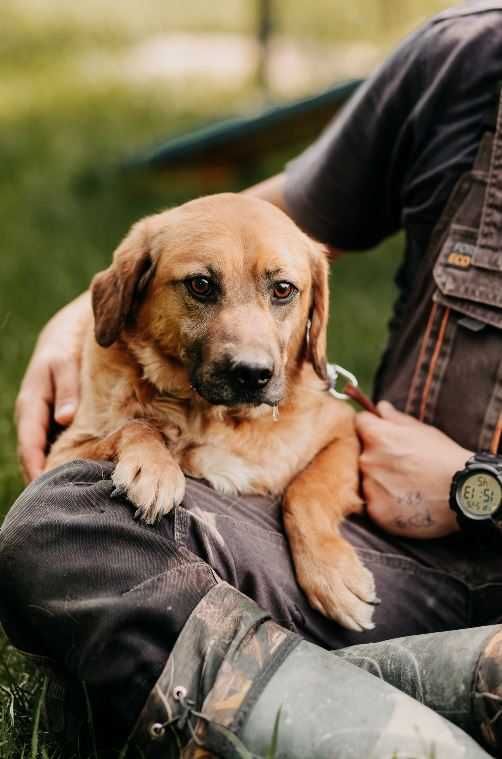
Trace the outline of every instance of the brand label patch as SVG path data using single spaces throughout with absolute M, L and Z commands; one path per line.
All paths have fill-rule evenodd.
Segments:
M 447 256 L 447 264 L 452 267 L 464 270 L 469 268 L 471 266 L 472 258 L 475 248 L 475 246 L 466 243 L 457 242 L 453 243 L 450 251 Z
M 458 268 L 465 269 L 469 268 L 471 261 L 471 256 L 453 251 L 448 256 L 447 263 L 451 266 Z

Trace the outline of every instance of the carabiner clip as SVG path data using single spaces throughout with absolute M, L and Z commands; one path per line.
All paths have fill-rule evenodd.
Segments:
M 358 387 L 358 381 L 354 374 L 353 374 L 339 365 L 335 364 L 327 364 L 327 370 L 330 383 L 330 387 L 328 392 L 336 398 L 342 400 L 349 400 L 349 396 L 347 394 L 337 391 L 336 387 L 339 374 L 355 387 Z

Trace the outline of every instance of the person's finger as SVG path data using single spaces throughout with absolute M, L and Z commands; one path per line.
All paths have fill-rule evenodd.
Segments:
M 73 357 L 69 357 L 67 361 L 59 363 L 53 367 L 52 376 L 54 391 L 54 417 L 57 423 L 66 427 L 73 420 L 78 406 L 79 398 L 79 365 L 77 360 Z
M 16 412 L 18 443 L 18 455 L 25 480 L 29 481 L 35 478 L 42 472 L 45 462 L 45 453 L 50 415 L 50 404 L 47 398 L 43 393 L 37 392 L 30 393 L 24 388 L 18 399 L 16 406 Z
M 378 403 L 377 406 L 379 412 L 384 420 L 397 423 L 412 423 L 417 421 L 415 418 L 395 408 L 394 405 L 387 401 L 383 400 Z
M 361 480 L 361 491 L 363 499 L 368 509 L 372 509 L 373 505 L 378 501 L 379 490 L 377 485 L 373 478 L 369 475 L 363 472 L 363 476 Z
M 365 449 L 361 454 L 359 458 L 359 469 L 363 476 L 365 476 L 371 472 L 375 464 L 374 460 L 374 456 Z
M 389 424 L 383 419 L 370 412 L 364 411 L 356 414 L 355 420 L 356 430 L 362 441 L 365 446 L 376 443 L 382 438 Z

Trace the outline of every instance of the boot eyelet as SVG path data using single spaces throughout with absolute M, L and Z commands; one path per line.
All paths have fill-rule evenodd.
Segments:
M 153 740 L 159 740 L 163 738 L 165 734 L 165 726 L 161 723 L 152 723 L 149 727 L 149 731 L 150 735 Z
M 173 695 L 175 700 L 180 701 L 184 701 L 182 700 L 186 699 L 187 693 L 187 689 L 182 686 L 175 686 L 173 690 Z

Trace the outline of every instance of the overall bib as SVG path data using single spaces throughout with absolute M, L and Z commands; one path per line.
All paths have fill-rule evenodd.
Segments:
M 473 451 L 499 451 L 502 426 L 502 107 L 499 103 L 494 133 L 484 132 L 473 168 L 459 179 L 432 236 L 413 294 L 407 303 L 398 340 L 393 347 L 392 357 L 379 379 L 377 394 L 424 422 L 436 426 L 461 445 Z

